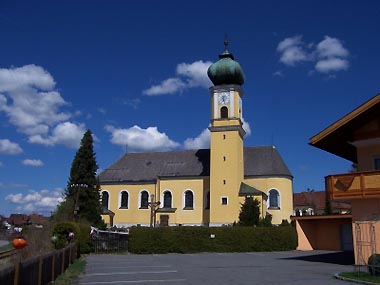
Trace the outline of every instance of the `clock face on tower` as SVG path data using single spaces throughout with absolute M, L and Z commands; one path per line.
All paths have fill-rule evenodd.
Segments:
M 230 94 L 227 92 L 222 92 L 218 94 L 218 100 L 219 104 L 228 104 L 230 100 Z

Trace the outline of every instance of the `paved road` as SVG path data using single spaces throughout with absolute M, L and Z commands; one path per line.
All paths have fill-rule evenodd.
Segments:
M 196 284 L 215 284 L 219 285 L 230 284 L 277 284 L 286 285 L 343 284 L 348 283 L 333 278 L 334 273 L 354 270 L 350 264 L 352 258 L 331 252 L 322 251 L 306 252 L 290 251 L 288 252 L 253 253 L 212 253 L 190 254 L 142 255 L 91 255 L 87 256 L 86 274 L 81 276 L 76 284 L 81 285 L 128 284 L 177 284 L 181 285 Z

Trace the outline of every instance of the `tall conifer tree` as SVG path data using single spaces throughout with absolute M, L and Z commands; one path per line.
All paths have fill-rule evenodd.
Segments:
M 66 199 L 74 201 L 74 207 L 78 208 L 77 219 L 81 220 L 85 219 L 93 225 L 98 226 L 102 224 L 101 213 L 101 207 L 99 199 L 100 184 L 96 173 L 98 169 L 98 166 L 96 162 L 96 156 L 93 149 L 93 139 L 91 131 L 87 130 L 83 137 L 79 148 L 77 151 L 71 166 L 70 175 L 66 190 Z
M 260 209 L 259 207 L 260 203 L 257 199 L 253 199 L 251 196 L 247 196 L 244 203 L 242 205 L 241 203 L 241 208 L 239 216 L 239 225 L 246 226 L 251 226 L 258 225 L 258 224 L 260 220 Z

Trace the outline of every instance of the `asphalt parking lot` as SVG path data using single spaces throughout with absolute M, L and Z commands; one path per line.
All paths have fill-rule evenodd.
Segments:
M 111 284 L 214 284 L 220 285 L 227 284 L 300 284 L 312 285 L 317 284 L 347 284 L 347 282 L 336 279 L 332 276 L 336 273 L 353 270 L 351 254 L 322 251 L 303 252 L 297 251 L 289 251 L 287 252 L 263 252 L 241 253 L 213 253 L 185 254 L 119 255 L 115 254 L 101 255 L 90 255 L 86 257 L 86 273 L 80 277 L 76 284 L 80 285 Z

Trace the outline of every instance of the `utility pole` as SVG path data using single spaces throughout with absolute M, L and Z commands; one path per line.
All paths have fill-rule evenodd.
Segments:
M 75 199 L 74 204 L 74 222 L 76 222 L 78 213 L 79 211 L 79 190 L 82 188 L 86 188 L 89 186 L 86 184 L 72 184 L 69 186 L 75 189 L 76 189 Z
M 150 221 L 150 227 L 155 227 L 156 221 L 156 214 L 157 208 L 160 204 L 160 201 L 155 202 L 155 195 L 153 194 L 150 196 L 151 200 L 152 201 L 148 202 L 148 206 L 149 206 L 151 210 Z

